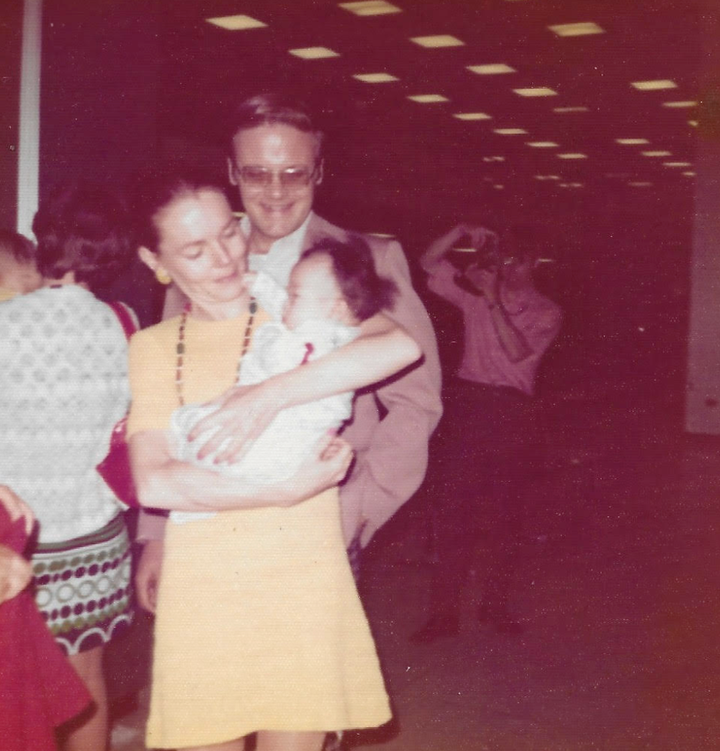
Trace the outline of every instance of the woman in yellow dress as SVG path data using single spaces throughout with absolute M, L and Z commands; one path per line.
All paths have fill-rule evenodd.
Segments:
M 249 487 L 247 481 L 173 459 L 168 430 L 171 414 L 180 404 L 213 400 L 233 385 L 244 354 L 252 347 L 253 331 L 269 317 L 251 299 L 244 280 L 246 247 L 243 236 L 220 187 L 179 178 L 160 186 L 143 204 L 148 218 L 140 258 L 165 282 L 172 280 L 191 302 L 183 314 L 135 334 L 130 346 L 130 375 L 133 401 L 128 427 L 132 460 L 140 501 L 145 506 L 182 511 L 222 511 L 203 520 L 168 524 L 157 605 L 151 707 L 147 731 L 147 747 L 224 751 L 241 751 L 246 734 L 258 732 L 257 751 L 320 751 L 326 732 L 381 725 L 390 718 L 389 704 L 370 631 L 352 577 L 342 535 L 337 488 L 352 461 L 351 447 L 340 438 L 328 436 L 293 478 L 271 486 Z M 368 385 L 391 375 L 421 356 L 415 341 L 380 314 L 361 324 L 362 337 L 329 355 L 253 387 L 264 405 L 274 398 L 279 409 Z

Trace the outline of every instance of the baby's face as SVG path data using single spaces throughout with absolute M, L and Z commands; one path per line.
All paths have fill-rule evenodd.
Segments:
M 326 255 L 318 254 L 299 262 L 291 272 L 288 288 L 288 301 L 283 314 L 283 323 L 291 330 L 310 320 L 336 320 L 342 322 L 343 311 L 345 307 L 343 296 L 334 276 L 330 259 Z
M 8 259 L 7 262 L 0 264 L 0 286 L 14 291 L 19 294 L 23 294 L 34 291 L 40 287 L 43 281 L 41 276 L 33 263 L 23 263 Z

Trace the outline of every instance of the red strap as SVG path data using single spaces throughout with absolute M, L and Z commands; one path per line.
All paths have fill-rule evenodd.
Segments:
M 128 341 L 137 328 L 136 324 L 126 306 L 122 303 L 118 301 L 108 303 L 118 318 L 121 324 Z

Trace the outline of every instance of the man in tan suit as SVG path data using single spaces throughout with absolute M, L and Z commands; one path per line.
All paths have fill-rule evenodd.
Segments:
M 442 410 L 440 398 L 440 368 L 434 332 L 425 308 L 412 287 L 407 261 L 399 243 L 368 236 L 378 273 L 394 280 L 400 290 L 393 310 L 387 313 L 412 335 L 424 351 L 422 363 L 360 394 L 356 399 L 353 422 L 343 432 L 356 451 L 356 463 L 341 492 L 344 531 L 350 549 L 366 545 L 374 533 L 417 491 L 425 476 L 428 457 L 428 441 L 439 420 Z M 323 180 L 322 137 L 307 112 L 296 104 L 273 94 L 250 98 L 238 106 L 230 133 L 228 163 L 230 182 L 238 187 L 246 214 L 242 224 L 248 244 L 249 270 L 263 270 L 284 287 L 302 252 L 323 236 L 345 240 L 349 233 L 312 213 L 315 190 Z M 162 553 L 162 518 L 145 515 L 140 520 L 139 538 L 146 543 L 137 576 L 138 598 L 145 607 L 153 609 Z M 223 429 L 212 439 L 219 444 L 226 435 L 235 437 L 224 455 L 231 458 L 241 452 L 244 438 L 263 427 L 263 407 L 259 404 L 250 417 L 240 395 L 229 394 L 214 419 Z M 176 315 L 184 301 L 173 287 L 168 292 L 164 316 Z

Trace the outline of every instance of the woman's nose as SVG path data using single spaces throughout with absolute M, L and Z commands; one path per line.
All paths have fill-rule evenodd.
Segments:
M 228 244 L 222 241 L 216 241 L 214 249 L 214 260 L 216 265 L 220 266 L 224 266 L 228 265 L 234 261 L 234 255 Z

